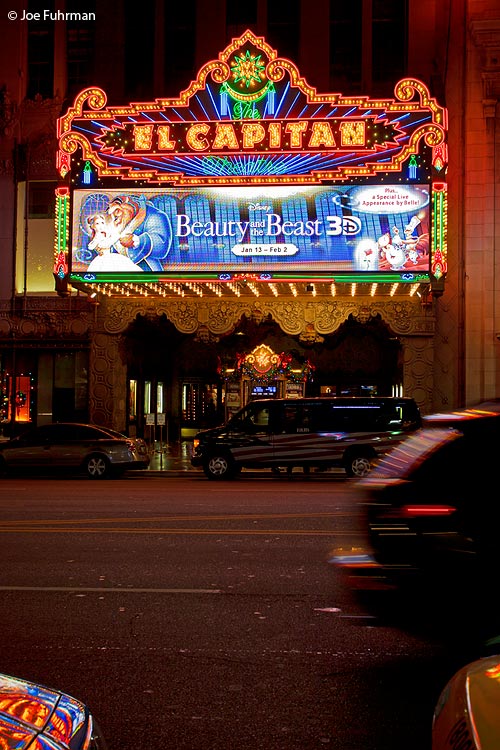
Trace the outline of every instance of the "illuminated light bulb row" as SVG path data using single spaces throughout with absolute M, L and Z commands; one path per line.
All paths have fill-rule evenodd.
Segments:
M 211 291 L 217 296 L 220 297 L 222 296 L 222 292 L 220 284 L 216 284 L 212 282 L 205 282 L 204 286 Z
M 121 294 L 123 296 L 129 296 L 129 290 L 126 289 L 124 285 L 120 285 L 111 290 Z
M 149 289 L 157 294 L 157 295 L 162 297 L 166 297 L 166 292 L 165 287 L 161 284 L 151 282 L 146 285 Z
M 184 290 L 180 284 L 176 283 L 168 283 L 165 285 L 169 288 L 174 292 L 180 296 L 184 298 L 185 294 Z
M 127 295 L 125 296 L 130 296 L 130 292 L 138 294 L 147 297 L 149 292 L 142 285 L 134 284 L 136 285 L 130 284 L 128 287 Z M 112 291 L 115 289 L 115 285 L 111 284 L 110 287 Z M 116 284 L 116 291 L 119 291 L 119 286 Z M 120 287 L 124 288 L 122 284 Z
M 114 293 L 128 297 L 132 294 L 139 295 L 146 297 L 151 293 L 163 298 L 167 297 L 167 288 L 181 297 L 185 297 L 185 288 L 202 298 L 206 290 L 210 290 L 215 295 L 220 298 L 223 294 L 224 288 L 229 289 L 237 298 L 241 296 L 240 285 L 234 282 L 228 282 L 223 285 L 211 282 L 198 283 L 186 281 L 182 283 L 172 282 L 163 284 L 152 282 L 143 284 L 93 283 L 88 286 L 94 291 L 93 298 L 98 293 L 111 297 Z M 256 296 L 260 297 L 259 285 L 252 282 L 247 282 L 248 289 Z M 409 296 L 413 297 L 418 291 L 421 283 L 415 283 L 407 286 Z M 274 283 L 268 283 L 269 288 L 275 297 L 279 297 L 279 286 Z M 369 286 L 369 293 L 372 297 L 376 296 L 379 284 L 375 282 Z M 290 291 L 295 298 L 299 295 L 295 283 L 287 283 Z M 352 297 L 356 296 L 359 284 L 351 282 L 350 293 Z M 392 298 L 400 285 L 397 281 L 391 285 L 389 293 Z M 337 296 L 337 287 L 335 283 L 330 283 L 330 293 L 332 297 Z M 315 284 L 310 284 L 312 296 L 317 296 L 317 289 Z M 361 295 L 368 292 L 368 284 L 363 284 Z
M 261 184 L 287 184 L 296 185 L 300 184 L 307 185 L 313 185 L 317 184 L 317 180 L 313 180 L 309 177 L 303 177 L 297 176 L 288 178 L 281 175 L 273 175 L 269 176 L 263 175 L 253 178 L 250 176 L 246 175 L 241 177 L 230 176 L 211 178 L 204 178 L 203 185 L 217 185 L 226 186 L 236 184 L 245 186 L 256 183 Z M 178 184 L 187 185 L 196 185 L 198 184 L 194 178 L 178 178 Z M 172 174 L 161 175 L 157 175 L 158 182 L 172 182 Z M 326 173 L 321 173 L 322 179 L 334 179 L 336 175 L 333 171 Z M 372 175 L 372 170 L 365 170 L 366 174 Z M 134 172 L 133 178 L 137 179 L 137 173 Z M 146 173 L 140 176 L 146 178 Z
M 250 282 L 247 282 L 247 286 L 253 294 L 257 297 L 261 296 L 260 295 L 260 293 L 257 287 L 254 283 Z
M 203 290 L 198 284 L 191 282 L 185 282 L 184 285 L 185 286 L 196 294 L 200 297 L 203 297 Z

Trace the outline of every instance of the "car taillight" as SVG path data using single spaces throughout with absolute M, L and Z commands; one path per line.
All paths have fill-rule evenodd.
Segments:
M 198 450 L 197 449 L 200 443 L 200 440 L 196 438 L 194 438 L 193 442 L 193 446 L 194 450 Z
M 382 514 L 382 517 L 389 518 L 429 517 L 446 517 L 451 515 L 456 511 L 456 507 L 445 505 L 406 505 L 399 508 L 389 510 Z

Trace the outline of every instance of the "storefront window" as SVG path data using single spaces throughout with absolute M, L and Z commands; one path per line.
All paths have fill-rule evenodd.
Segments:
M 144 414 L 150 414 L 152 409 L 151 410 L 152 403 L 151 405 L 152 396 L 151 381 L 145 381 L 144 386 Z
M 53 378 L 52 411 L 53 421 L 86 421 L 88 417 L 88 351 L 71 352 L 56 352 L 53 360 Z
M 164 385 L 162 382 L 158 382 L 157 384 L 156 413 L 164 413 Z
M 10 420 L 12 415 L 12 408 L 14 411 L 15 421 L 27 423 L 31 421 L 30 415 L 31 397 L 31 378 L 28 376 L 20 376 L 15 378 L 15 382 L 13 399 L 8 402 L 8 420 Z M 12 393 L 12 388 L 14 383 L 13 378 L 9 376 L 7 380 L 9 393 Z
M 137 380 L 129 380 L 129 423 L 135 423 L 137 418 Z
M 223 422 L 225 418 L 222 407 L 222 394 L 219 395 L 220 385 L 216 383 L 204 383 L 199 381 L 197 382 L 184 382 L 182 388 L 182 419 L 184 430 L 184 435 L 188 434 L 187 430 L 196 427 L 209 427 L 214 426 Z

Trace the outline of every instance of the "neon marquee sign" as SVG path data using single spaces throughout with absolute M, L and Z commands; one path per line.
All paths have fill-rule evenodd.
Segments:
M 210 151 L 219 152 L 259 151 L 270 150 L 308 151 L 339 150 L 357 148 L 370 150 L 375 147 L 375 140 L 373 136 L 373 123 L 364 121 L 328 121 L 300 120 L 291 122 L 257 122 L 209 123 L 157 125 L 126 125 L 124 129 L 127 137 L 124 153 L 171 151 L 177 153 L 189 153 Z M 367 134 L 367 128 L 370 124 L 371 138 Z
M 97 87 L 85 88 L 58 122 L 57 169 L 65 185 L 58 189 L 54 272 L 59 283 L 67 279 L 80 282 L 199 278 L 229 282 L 242 274 L 266 281 L 315 277 L 415 282 L 441 278 L 447 271 L 446 226 L 447 113 L 418 79 L 407 78 L 396 83 L 393 99 L 376 99 L 319 93 L 306 82 L 293 62 L 281 56 L 261 38 L 247 31 L 201 68 L 195 81 L 176 98 L 108 107 L 105 91 Z M 148 222 L 150 214 L 155 216 L 156 227 L 168 227 L 152 234 Z M 213 192 L 232 189 L 237 192 L 227 198 Z M 128 223 L 122 227 L 116 217 L 126 214 Z M 278 197 L 271 190 L 286 190 Z
M 106 94 L 97 87 L 86 89 L 77 96 L 73 105 L 58 122 L 60 153 L 58 160 L 61 177 L 68 173 L 67 154 L 74 155 L 94 166 L 101 178 L 119 178 L 153 184 L 202 184 L 281 183 L 283 179 L 302 184 L 319 184 L 326 180 L 343 180 L 401 171 L 412 156 L 425 151 L 425 161 L 445 164 L 446 110 L 440 107 L 420 81 L 408 78 L 399 82 L 395 89 L 396 99 L 374 100 L 364 97 L 345 97 L 339 94 L 319 94 L 305 82 L 294 63 L 278 55 L 263 39 L 248 31 L 232 43 L 214 60 L 202 67 L 196 80 L 176 99 L 158 99 L 150 103 L 133 103 L 124 107 L 106 107 Z

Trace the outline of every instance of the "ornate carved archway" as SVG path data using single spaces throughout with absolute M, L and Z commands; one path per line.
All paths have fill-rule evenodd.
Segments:
M 91 389 L 91 417 L 120 429 L 125 427 L 126 368 L 120 356 L 118 342 L 120 337 L 137 315 L 149 316 L 164 315 L 182 333 L 213 340 L 231 332 L 243 315 L 258 321 L 270 316 L 286 334 L 308 338 L 335 332 L 350 314 L 362 324 L 378 314 L 401 341 L 403 349 L 405 395 L 413 396 L 424 413 L 431 412 L 432 401 L 435 318 L 431 308 L 422 308 L 418 300 L 377 299 L 358 297 L 354 298 L 303 300 L 258 299 L 240 300 L 167 299 L 153 302 L 136 299 L 119 300 L 115 298 L 104 299 L 98 309 L 92 346 Z

